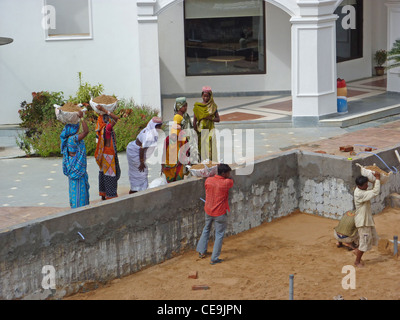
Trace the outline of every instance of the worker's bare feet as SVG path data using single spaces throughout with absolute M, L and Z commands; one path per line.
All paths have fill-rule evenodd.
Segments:
M 363 268 L 364 266 L 365 265 L 361 262 L 355 262 L 354 265 L 358 268 Z

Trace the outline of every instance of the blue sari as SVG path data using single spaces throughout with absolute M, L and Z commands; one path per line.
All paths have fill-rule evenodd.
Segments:
M 89 204 L 89 188 L 88 175 L 86 170 L 87 166 L 86 153 L 86 148 L 83 140 L 79 141 L 78 136 L 79 124 L 67 124 L 64 128 L 60 136 L 61 142 L 61 152 L 63 156 L 63 173 L 69 178 L 69 199 L 71 208 L 75 208 L 87 205 Z M 70 156 L 69 152 L 75 153 L 75 156 Z

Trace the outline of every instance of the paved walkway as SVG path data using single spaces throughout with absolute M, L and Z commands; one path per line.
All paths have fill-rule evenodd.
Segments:
M 385 117 L 388 109 L 397 107 L 393 102 L 399 102 L 400 95 L 386 93 L 383 88 L 385 78 L 359 81 L 349 85 L 349 113 L 347 117 L 351 116 L 353 124 L 349 126 L 334 125 L 338 122 L 311 128 L 293 128 L 287 125 L 291 117 L 291 98 L 286 96 L 251 97 L 217 98 L 222 120 L 218 128 L 231 130 L 233 149 L 227 150 L 221 144 L 220 157 L 226 161 L 231 155 L 233 162 L 241 157 L 263 157 L 292 149 L 299 149 L 313 151 L 320 151 L 341 156 L 348 157 L 350 154 L 339 152 L 339 145 L 367 145 L 382 149 L 398 144 L 400 140 L 400 111 L 391 116 Z M 16 144 L 17 128 L 10 126 L 3 126 L 0 130 L 0 173 L 2 180 L 0 187 L 0 230 L 16 224 L 69 209 L 68 190 L 68 182 L 62 171 L 62 158 L 48 158 L 26 157 Z M 98 169 L 93 157 L 88 157 L 88 168 L 91 202 L 99 201 L 97 180 L 98 176 Z M 126 154 L 122 152 L 119 156 L 122 173 L 117 190 L 121 197 L 127 197 L 129 189 L 128 170 Z M 160 165 L 152 162 L 149 166 L 149 182 L 160 175 Z M 242 146 L 245 151 L 246 146 L 250 146 L 254 154 L 250 155 L 244 151 L 236 156 L 235 150 Z M 373 112 L 374 116 L 364 123 L 367 112 Z M 240 131 L 237 126 L 239 122 L 244 129 L 254 129 Z M 357 152 L 362 151 L 362 146 L 356 148 Z M 282 126 L 275 126 L 277 120 Z M 335 116 L 326 120 L 333 120 Z

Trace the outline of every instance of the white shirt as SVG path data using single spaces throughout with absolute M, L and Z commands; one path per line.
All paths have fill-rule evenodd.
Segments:
M 371 206 L 370 200 L 379 194 L 380 190 L 380 180 L 376 179 L 373 189 L 369 190 L 362 190 L 356 186 L 354 193 L 354 200 L 356 211 L 355 222 L 356 228 L 362 227 L 366 227 L 375 226 L 372 215 Z

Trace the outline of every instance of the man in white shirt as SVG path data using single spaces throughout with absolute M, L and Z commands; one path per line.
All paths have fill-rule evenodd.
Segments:
M 370 200 L 379 194 L 380 190 L 380 174 L 375 171 L 374 175 L 376 179 L 372 190 L 368 190 L 368 178 L 360 175 L 356 180 L 356 184 L 357 186 L 354 192 L 354 200 L 356 212 L 355 221 L 355 226 L 357 227 L 359 236 L 359 247 L 353 251 L 356 255 L 355 266 L 359 267 L 363 267 L 363 263 L 361 262 L 361 258 L 364 252 L 371 250 L 372 246 L 378 244 L 378 239 L 372 214 Z

